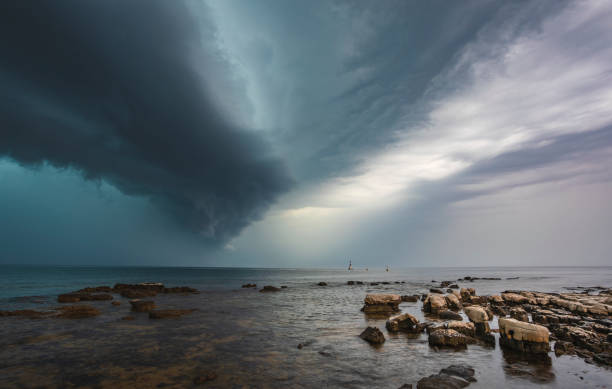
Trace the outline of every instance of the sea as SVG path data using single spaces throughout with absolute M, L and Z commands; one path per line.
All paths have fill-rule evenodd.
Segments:
M 215 268 L 183 267 L 91 267 L 1 265 L 0 270 L 0 310 L 30 309 L 51 310 L 58 307 L 57 295 L 86 287 L 124 283 L 161 282 L 168 286 L 191 286 L 201 291 L 194 295 L 163 294 L 153 298 L 159 308 L 196 310 L 178 319 L 151 320 L 146 313 L 131 313 L 128 299 L 115 295 L 122 305 L 114 306 L 108 301 L 87 302 L 103 312 L 98 317 L 83 319 L 31 319 L 19 317 L 0 317 L 0 388 L 61 388 L 76 387 L 99 388 L 200 387 L 196 378 L 212 374 L 215 378 L 203 384 L 208 388 L 397 388 L 405 384 L 413 384 L 449 365 L 464 364 L 475 368 L 477 381 L 469 387 L 539 387 L 564 388 L 612 386 L 612 369 L 587 363 L 577 356 L 555 356 L 552 352 L 544 358 L 533 358 L 508 352 L 497 345 L 472 344 L 465 350 L 438 350 L 428 346 L 427 335 L 392 334 L 385 331 L 385 318 L 372 318 L 360 311 L 367 293 L 423 294 L 443 280 L 453 280 L 461 287 L 475 288 L 478 295 L 498 294 L 506 290 L 526 290 L 563 293 L 581 288 L 612 287 L 612 267 L 501 267 L 419 268 L 319 269 Z M 382 329 L 387 339 L 381 347 L 372 346 L 357 336 L 369 325 Z M 420 302 L 402 303 L 400 309 L 426 321 Z M 286 286 L 279 292 L 261 294 L 258 290 L 265 285 Z M 364 281 L 364 285 L 346 285 L 349 280 Z M 241 288 L 245 283 L 256 283 L 258 288 Z M 481 278 L 471 282 L 464 277 Z M 134 320 L 121 320 L 130 315 Z M 496 319 L 490 326 L 496 329 Z

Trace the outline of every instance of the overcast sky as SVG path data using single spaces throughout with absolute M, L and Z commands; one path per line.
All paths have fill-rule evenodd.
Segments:
M 350 258 L 356 266 L 612 265 L 612 3 L 608 1 L 427 1 L 251 1 L 63 0 L 46 2 L 22 0 L 1 2 L 0 8 L 0 263 L 100 264 L 293 267 L 345 267 Z

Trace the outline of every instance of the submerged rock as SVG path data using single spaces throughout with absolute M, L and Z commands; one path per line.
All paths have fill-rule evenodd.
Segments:
M 244 284 L 243 283 L 242 288 L 255 288 L 258 286 L 254 283 L 246 283 L 248 284 Z
M 416 302 L 419 300 L 419 296 L 417 295 L 402 295 L 401 298 L 402 302 Z
M 400 315 L 392 317 L 386 322 L 386 327 L 388 331 L 393 332 L 403 331 L 410 332 L 420 332 L 420 329 L 416 326 L 419 322 L 417 318 L 412 315 L 408 313 L 405 313 Z
M 0 311 L 0 317 L 5 317 L 18 316 L 32 318 L 41 318 L 47 316 L 51 314 L 50 312 L 46 312 L 26 309 L 24 310 L 4 311 Z
M 214 380 L 218 377 L 216 373 L 214 372 L 209 372 L 202 375 L 195 377 L 193 381 L 194 385 L 200 385 L 210 381 Z
M 385 338 L 382 332 L 376 327 L 368 327 L 358 336 L 361 338 L 373 344 L 381 344 L 385 342 Z
M 174 310 L 151 310 L 149 313 L 149 318 L 152 319 L 175 318 L 177 318 L 195 311 L 195 309 L 176 309 Z
M 136 299 L 134 300 L 130 300 L 129 303 L 130 303 L 132 307 L 132 311 L 137 312 L 148 312 L 154 309 L 155 305 L 154 301 L 148 300 L 142 300 Z
M 74 305 L 72 306 L 65 306 L 58 309 L 59 313 L 56 317 L 61 318 L 76 319 L 94 317 L 99 315 L 100 311 L 92 306 L 86 305 Z
M 269 285 L 265 285 L 260 291 L 261 292 L 277 292 L 281 290 L 280 288 Z
M 429 334 L 428 341 L 430 346 L 444 347 L 461 348 L 465 348 L 467 344 L 467 338 L 462 334 L 454 330 L 450 329 L 439 329 Z
M 321 286 L 326 286 L 329 285 L 325 282 L 320 282 L 316 285 Z
M 112 295 L 106 293 L 96 294 L 87 293 L 81 292 L 74 292 L 72 293 L 62 294 L 58 296 L 58 302 L 63 303 L 71 303 L 83 301 L 98 301 L 111 300 L 113 299 Z
M 547 328 L 540 325 L 527 323 L 515 319 L 505 318 L 499 318 L 500 342 L 500 346 L 510 348 L 519 351 L 531 353 L 546 353 L 550 351 L 549 338 L 549 332 Z

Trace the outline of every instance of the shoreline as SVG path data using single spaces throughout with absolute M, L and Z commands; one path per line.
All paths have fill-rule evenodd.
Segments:
M 480 285 L 503 281 L 493 277 L 464 277 L 454 281 L 423 282 L 418 288 L 408 281 L 331 281 L 307 282 L 295 287 L 278 284 L 269 293 L 261 293 L 264 284 L 222 291 L 204 292 L 173 285 L 148 284 L 139 286 L 87 287 L 57 296 L 66 303 L 45 303 L 53 314 L 33 315 L 34 320 L 18 316 L 0 317 L 0 324 L 10 338 L 4 344 L 16 359 L 11 368 L 2 371 L 4 378 L 0 386 L 22 385 L 26 382 L 38 382 L 33 371 L 38 364 L 26 353 L 57 353 L 58 348 L 66 353 L 62 358 L 75 362 L 95 349 L 93 360 L 80 368 L 82 374 L 91 375 L 91 387 L 139 387 L 137 376 L 149 376 L 148 384 L 176 387 L 226 387 L 240 384 L 255 387 L 313 387 L 328 379 L 346 379 L 314 377 L 325 373 L 312 369 L 322 361 L 348 370 L 347 360 L 351 360 L 363 370 L 354 373 L 362 382 L 348 387 L 368 387 L 369 380 L 380 383 L 380 387 L 400 387 L 430 376 L 440 379 L 441 371 L 455 364 L 474 371 L 475 388 L 501 377 L 517 386 L 529 387 L 535 384 L 559 385 L 558 379 L 567 380 L 573 377 L 556 369 L 555 365 L 570 363 L 581 381 L 592 386 L 601 385 L 598 380 L 612 377 L 608 358 L 604 364 L 585 353 L 588 338 L 570 338 L 576 334 L 559 332 L 558 328 L 576 327 L 581 329 L 598 324 L 610 331 L 610 312 L 597 318 L 579 306 L 564 307 L 550 304 L 551 294 L 536 294 L 526 291 L 512 291 L 500 296 L 482 296 L 477 293 Z M 507 308 L 507 316 L 517 317 L 523 312 L 508 312 L 516 307 L 524 310 L 530 323 L 550 328 L 550 360 L 532 360 L 534 356 L 500 344 L 499 323 L 500 312 Z M 465 310 L 470 307 L 494 311 L 488 333 L 495 340 L 493 344 L 469 332 L 464 347 L 458 350 L 445 344 L 433 344 L 428 339 L 439 330 L 454 331 L 460 328 L 442 317 L 441 304 L 449 308 L 448 299 L 455 295 L 462 304 L 460 309 L 447 309 L 460 316 L 462 325 L 480 325 Z M 387 294 L 394 291 L 401 293 L 396 308 L 382 315 L 359 312 L 367 295 Z M 368 378 L 381 367 L 366 366 L 385 354 L 392 365 L 409 359 L 417 366 L 414 374 L 403 374 L 399 370 L 394 378 Z M 394 315 L 408 314 L 424 325 L 418 332 L 406 327 L 396 331 L 385 328 Z M 53 364 L 48 361 L 44 365 L 51 369 L 38 378 L 54 382 L 63 375 L 71 377 L 75 374 L 65 361 Z M 368 327 L 377 327 L 387 340 L 380 346 L 372 346 L 358 336 Z M 601 294 L 612 297 L 612 291 L 607 289 L 564 293 L 565 297 L 585 300 Z M 492 357 L 500 358 L 502 370 L 495 373 L 490 372 L 481 364 Z M 580 317 L 582 324 L 571 322 L 555 326 L 554 319 L 564 315 Z M 296 317 L 292 309 L 305 302 L 308 298 L 314 305 Z M 116 353 L 134 343 L 141 345 L 128 353 L 133 362 Z M 133 300 L 153 301 L 154 306 L 134 310 Z M 248 373 L 230 373 L 230 367 L 239 368 L 244 364 Z M 335 301 L 350 298 L 351 304 L 345 307 L 336 305 Z M 123 371 L 115 380 L 108 375 L 114 368 Z M 94 310 L 65 309 L 72 306 L 91 306 Z M 339 327 L 333 325 L 339 315 L 346 318 Z M 241 354 L 241 365 L 230 359 L 237 357 L 236 351 Z M 282 372 L 293 365 L 297 372 L 289 374 Z M 0 362 L 8 363 L 7 354 L 0 353 Z M 584 377 L 585 365 L 592 369 L 589 377 Z M 350 346 L 348 351 L 339 352 L 344 342 Z M 547 297 L 549 301 L 541 306 L 537 300 Z M 281 334 L 265 340 L 268 332 Z M 601 344 L 609 351 L 610 339 Z M 146 366 L 156 366 L 156 372 L 147 370 Z M 560 340 L 568 347 L 555 347 Z M 444 304 L 438 300 L 435 296 L 443 296 Z M 169 371 L 182 371 L 178 375 Z

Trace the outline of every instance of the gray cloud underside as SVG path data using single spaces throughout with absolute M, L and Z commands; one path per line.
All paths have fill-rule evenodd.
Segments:
M 201 72 L 217 73 L 225 65 L 213 50 L 214 27 L 202 32 L 181 2 L 137 1 L 91 2 L 76 1 L 46 2 L 21 1 L 3 3 L 0 7 L 0 80 L 3 86 L 0 92 L 0 153 L 28 166 L 40 165 L 44 160 L 58 167 L 70 167 L 82 172 L 85 178 L 106 180 L 127 194 L 147 197 L 174 216 L 184 228 L 197 232 L 212 242 L 222 242 L 236 235 L 249 223 L 260 218 L 277 196 L 290 188 L 292 181 L 282 162 L 272 156 L 266 142 L 255 134 L 235 127 L 220 111 L 204 86 Z M 194 58 L 209 69 L 195 68 Z

